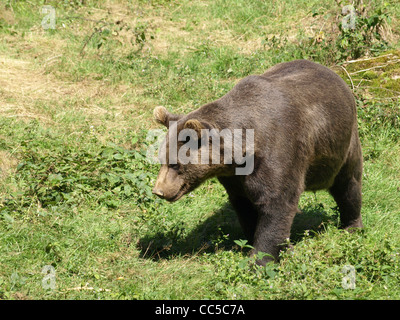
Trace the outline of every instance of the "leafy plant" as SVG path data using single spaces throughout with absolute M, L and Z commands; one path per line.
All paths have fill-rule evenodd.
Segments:
M 76 205 L 85 198 L 94 198 L 98 203 L 113 207 L 118 206 L 120 200 L 135 197 L 139 206 L 153 202 L 151 187 L 149 182 L 152 174 L 146 159 L 145 149 L 146 141 L 142 142 L 145 148 L 128 150 L 112 143 L 100 146 L 98 149 L 90 151 L 80 151 L 71 146 L 66 147 L 59 142 L 54 143 L 51 152 L 45 152 L 42 148 L 47 142 L 38 143 L 37 137 L 42 133 L 36 131 L 32 133 L 37 139 L 23 141 L 21 150 L 22 158 L 17 168 L 16 178 L 22 182 L 25 187 L 23 191 L 12 194 L 10 198 L 4 200 L 4 205 L 10 206 L 23 205 L 29 205 L 32 198 L 37 200 L 41 207 L 46 207 L 65 204 L 70 205 Z
M 381 35 L 382 27 L 389 17 L 384 8 L 379 7 L 374 9 L 370 8 L 368 9 L 363 5 L 362 1 L 355 1 L 353 6 L 347 6 L 351 9 L 343 12 L 353 21 L 345 23 L 344 22 L 345 17 L 338 25 L 340 33 L 336 40 L 336 47 L 338 51 L 336 58 L 337 60 L 356 59 L 369 52 L 373 52 L 386 49 L 387 45 Z
M 85 53 L 85 48 L 89 44 L 98 51 L 107 44 L 110 47 L 120 46 L 124 43 L 129 44 L 132 48 L 130 55 L 139 53 L 150 39 L 154 39 L 154 35 L 148 32 L 149 27 L 147 23 L 139 22 L 134 26 L 130 23 L 120 20 L 112 22 L 103 19 L 101 20 L 95 21 L 95 25 L 91 34 L 87 36 L 80 51 L 82 57 Z M 74 20 L 83 18 L 79 17 L 67 17 L 64 19 Z

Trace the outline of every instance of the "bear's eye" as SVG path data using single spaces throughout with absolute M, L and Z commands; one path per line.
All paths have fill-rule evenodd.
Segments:
M 170 169 L 177 170 L 179 169 L 179 164 L 169 164 L 168 166 Z

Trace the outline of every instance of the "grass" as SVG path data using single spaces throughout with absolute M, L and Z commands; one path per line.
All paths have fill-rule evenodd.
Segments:
M 355 59 L 351 57 L 353 51 L 337 41 L 340 7 L 330 1 L 196 1 L 103 1 L 6 1 L 0 10 L 0 299 L 399 299 L 400 263 L 400 151 L 399 24 L 400 10 L 394 1 L 370 1 L 367 12 L 382 8 L 388 16 L 380 31 L 381 39 L 362 40 L 363 56 Z M 260 73 L 276 63 L 305 57 L 329 66 L 340 75 L 354 91 L 357 101 L 360 133 L 364 157 L 363 210 L 364 230 L 351 234 L 338 229 L 338 214 L 335 203 L 326 192 L 303 194 L 300 203 L 301 212 L 296 216 L 291 238 L 294 249 L 283 253 L 281 262 L 255 272 L 250 269 L 244 237 L 223 188 L 213 179 L 176 203 L 169 204 L 153 197 L 150 192 L 159 168 L 145 161 L 147 131 L 157 127 L 152 120 L 152 110 L 157 105 L 163 105 L 175 112 L 188 112 L 224 95 L 245 75 Z M 43 30 L 40 9 L 46 3 L 56 8 L 56 29 Z M 347 265 L 355 269 L 355 289 L 346 289 L 342 284 Z M 55 289 L 46 289 L 44 266 L 53 266 L 55 274 Z

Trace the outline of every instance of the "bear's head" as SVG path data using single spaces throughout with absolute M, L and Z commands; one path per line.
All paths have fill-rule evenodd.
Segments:
M 194 114 L 184 115 L 177 115 L 170 113 L 163 107 L 156 107 L 154 111 L 154 117 L 157 122 L 167 127 L 168 132 L 160 147 L 159 154 L 159 159 L 161 163 L 161 167 L 153 190 L 154 194 L 171 202 L 176 201 L 184 195 L 193 190 L 208 178 L 223 175 L 231 175 L 233 170 L 227 163 L 232 162 L 232 148 L 224 150 L 223 138 L 219 134 L 219 130 L 213 125 L 203 119 L 196 118 Z

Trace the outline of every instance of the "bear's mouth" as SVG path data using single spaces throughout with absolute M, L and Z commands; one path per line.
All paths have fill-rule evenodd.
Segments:
M 183 184 L 178 191 L 173 197 L 166 199 L 166 200 L 170 202 L 174 202 L 180 199 L 183 195 L 187 193 L 188 189 L 189 189 L 187 184 Z

